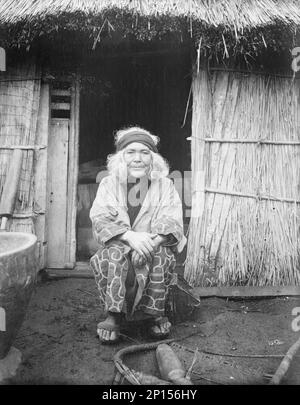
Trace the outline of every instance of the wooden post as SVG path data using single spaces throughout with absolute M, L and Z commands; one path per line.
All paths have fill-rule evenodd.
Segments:
M 35 150 L 34 177 L 35 191 L 34 198 L 34 210 L 37 215 L 35 223 L 35 230 L 38 241 L 39 261 L 39 269 L 45 268 L 46 264 L 45 260 L 46 256 L 47 243 L 46 236 L 46 223 L 45 218 L 47 195 L 46 196 L 47 173 L 47 167 L 48 155 L 47 148 Z M 37 123 L 36 145 L 48 145 L 49 121 L 49 83 L 42 83 L 41 85 L 40 102 Z
M 262 287 L 250 286 L 236 286 L 232 287 L 194 287 L 191 291 L 194 295 L 201 298 L 216 297 L 224 297 L 222 298 L 231 297 L 241 298 L 246 297 L 260 297 L 283 296 L 300 296 L 300 286 L 281 286 L 277 287 L 271 286 Z
M 193 101 L 193 113 L 191 146 L 192 168 L 192 202 L 190 226 L 190 229 L 193 233 L 193 229 L 199 227 L 203 228 L 202 223 L 204 218 L 206 199 L 205 189 L 207 180 L 207 154 L 209 151 L 205 142 L 194 138 L 194 136 L 204 138 L 207 134 L 208 129 L 203 126 L 203 122 L 207 122 L 207 117 L 203 117 L 201 100 L 196 96 Z M 192 253 L 193 245 L 197 244 L 202 247 L 204 235 L 200 231 L 197 236 L 198 240 L 191 240 L 189 234 L 187 250 L 187 257 L 185 265 L 184 275 L 189 282 L 194 282 L 194 269 L 198 267 L 198 263 L 204 258 L 205 252 L 202 248 L 199 251 L 196 264 Z M 194 94 L 199 94 L 199 89 L 202 84 L 200 74 L 198 77 L 194 78 L 192 90 Z
M 65 267 L 70 268 L 74 268 L 76 261 L 76 226 L 77 204 L 77 189 L 78 177 L 79 155 L 79 114 L 80 92 L 80 80 L 78 74 L 72 86 L 71 97 L 70 126 L 69 151 L 68 189 L 68 201 L 67 224 L 67 230 L 66 243 L 67 247 L 66 252 L 66 263 Z

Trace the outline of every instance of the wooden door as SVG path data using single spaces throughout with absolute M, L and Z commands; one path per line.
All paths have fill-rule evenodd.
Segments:
M 51 115 L 49 129 L 48 152 L 47 187 L 47 210 L 46 214 L 47 256 L 46 267 L 51 268 L 74 268 L 76 263 L 76 225 L 77 189 L 78 163 L 79 145 L 78 141 L 79 131 L 79 78 L 61 77 L 52 84 L 50 94 Z
M 69 130 L 69 119 L 52 119 L 49 130 L 48 151 L 48 168 L 47 207 L 48 205 L 47 214 L 47 267 L 52 268 L 64 268 L 66 264 L 67 250 L 67 215 L 68 197 L 67 193 L 68 181 L 68 152 Z

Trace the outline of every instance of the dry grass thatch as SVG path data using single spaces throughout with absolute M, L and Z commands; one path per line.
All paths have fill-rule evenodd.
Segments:
M 300 5 L 298 0 L 186 0 L 0 0 L 0 21 L 4 22 L 13 23 L 25 18 L 29 20 L 39 17 L 45 17 L 48 15 L 59 14 L 63 12 L 80 12 L 96 14 L 100 14 L 106 9 L 114 7 L 121 9 L 128 9 L 143 15 L 150 16 L 154 15 L 156 16 L 168 14 L 175 16 L 187 16 L 213 26 L 217 26 L 221 25 L 236 30 L 271 24 L 277 21 L 288 23 L 300 24 Z
M 292 80 L 225 72 L 217 72 L 209 76 L 205 70 L 200 72 L 193 85 L 192 163 L 193 177 L 193 202 L 185 276 L 192 285 L 254 285 L 258 286 L 271 285 L 300 285 L 300 160 L 299 111 L 299 88 Z
M 189 43 L 198 47 L 198 52 L 205 56 L 217 55 L 217 60 L 231 57 L 242 56 L 247 59 L 247 63 L 258 55 L 270 51 L 277 53 L 289 52 L 292 47 L 297 46 L 297 29 L 300 23 L 300 2 L 295 0 L 98 0 L 0 0 L 0 47 L 29 50 L 35 44 L 55 43 L 56 51 L 61 45 L 63 49 L 74 48 L 73 53 L 79 48 L 94 50 L 104 37 L 110 42 L 119 43 L 123 40 L 133 40 L 147 42 L 161 40 Z M 63 36 L 68 43 L 63 46 L 60 42 Z

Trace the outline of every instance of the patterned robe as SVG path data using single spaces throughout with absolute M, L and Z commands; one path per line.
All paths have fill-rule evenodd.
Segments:
M 124 312 L 128 318 L 132 317 L 136 319 L 147 316 L 159 316 L 164 314 L 168 288 L 172 278 L 172 274 L 176 264 L 175 253 L 182 251 L 186 241 L 183 231 L 182 204 L 178 194 L 171 180 L 167 178 L 162 178 L 152 181 L 138 214 L 131 226 L 127 206 L 127 185 L 120 183 L 116 176 L 108 176 L 102 180 L 99 186 L 96 197 L 90 212 L 94 236 L 100 247 L 96 254 L 91 259 L 91 264 L 100 295 L 106 311 L 115 312 Z M 122 234 L 128 230 L 172 236 L 166 243 L 160 246 L 155 252 L 151 261 L 142 266 L 133 266 L 131 259 L 131 247 L 117 239 Z M 134 278 L 130 280 L 130 273 L 134 273 Z

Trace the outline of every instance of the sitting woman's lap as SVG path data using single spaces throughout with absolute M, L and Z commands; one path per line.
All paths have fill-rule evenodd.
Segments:
M 125 299 L 127 286 L 133 284 L 136 278 L 139 286 L 139 302 L 135 303 L 139 309 L 146 313 L 156 315 L 161 314 L 164 308 L 166 298 L 172 274 L 176 264 L 175 256 L 169 246 L 160 246 L 154 254 L 152 262 L 145 265 L 140 268 L 133 268 L 131 261 L 130 248 L 124 243 L 120 241 L 114 240 L 106 244 L 106 246 L 100 248 L 97 252 L 91 259 L 90 263 L 94 273 L 96 283 L 100 294 L 100 298 L 104 305 L 106 311 L 115 312 L 119 312 L 126 311 L 126 306 Z

